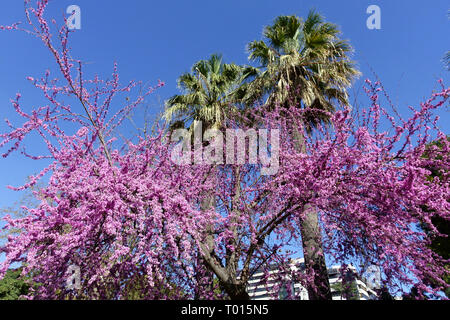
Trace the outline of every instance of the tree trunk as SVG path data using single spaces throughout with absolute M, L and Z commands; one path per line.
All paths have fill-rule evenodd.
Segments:
M 237 275 L 238 262 L 238 258 L 236 250 L 238 250 L 237 246 L 238 236 L 239 238 L 237 224 L 239 220 L 241 214 L 239 210 L 239 201 L 241 196 L 240 183 L 240 169 L 238 165 L 233 168 L 233 173 L 235 178 L 234 185 L 234 194 L 232 198 L 232 208 L 231 226 L 230 230 L 233 234 L 232 238 L 228 240 L 228 246 L 226 250 L 226 269 L 228 274 L 232 279 L 236 279 Z
M 202 257 L 200 262 L 207 268 L 206 273 L 204 276 L 204 283 L 198 283 L 196 284 L 202 287 L 202 288 L 198 288 L 197 292 L 198 296 L 197 295 L 196 299 L 208 299 L 208 296 L 204 296 L 199 294 L 201 290 L 205 288 L 205 286 L 210 288 L 209 292 L 212 293 L 214 288 L 213 287 L 214 272 L 208 268 L 208 264 L 207 264 Z M 208 249 L 209 255 L 213 255 L 215 245 L 214 240 L 214 225 L 208 224 L 205 231 L 205 243 Z M 215 207 L 215 199 L 214 195 L 209 195 L 201 201 L 200 208 L 202 212 L 207 211 Z
M 313 270 L 314 274 L 313 283 L 309 284 L 307 289 L 310 300 L 332 300 L 332 298 L 327 269 L 322 244 L 322 240 L 317 209 L 308 204 L 304 205 L 305 218 L 300 220 L 300 225 L 305 263 L 306 270 Z M 306 153 L 306 147 L 304 135 L 294 123 L 293 137 L 295 149 L 299 152 Z
M 329 281 L 328 274 L 323 251 L 317 210 L 310 205 L 306 205 L 305 208 L 306 214 L 305 218 L 300 221 L 301 233 L 303 246 L 303 250 L 306 268 L 314 271 L 313 283 L 310 284 L 307 289 L 310 300 L 331 300 L 332 298 Z
M 207 146 L 207 142 L 203 141 L 203 133 L 211 126 L 209 125 L 204 126 L 201 121 L 194 120 L 194 123 L 192 141 L 194 145 L 194 161 L 198 160 L 203 161 L 203 149 Z M 208 295 L 205 296 L 198 294 L 206 288 L 211 290 L 205 290 L 211 294 L 212 294 L 214 285 L 213 283 L 214 277 L 214 272 L 209 268 L 204 256 L 198 261 L 206 267 L 206 273 L 204 276 L 204 282 L 197 282 L 197 286 L 199 286 L 196 291 L 196 299 L 208 299 Z M 204 239 L 205 249 L 208 251 L 206 256 L 212 257 L 213 255 L 215 245 L 214 232 L 214 224 L 207 224 L 204 233 Z M 200 209 L 202 212 L 206 212 L 216 207 L 216 201 L 214 191 L 212 191 L 207 193 L 200 203 Z M 213 170 L 209 175 L 214 175 L 216 170 Z M 205 179 L 209 177 L 206 175 Z
M 230 300 L 250 300 L 250 297 L 246 289 L 246 285 L 244 284 L 225 284 L 224 287 L 225 293 L 226 291 L 230 298 Z

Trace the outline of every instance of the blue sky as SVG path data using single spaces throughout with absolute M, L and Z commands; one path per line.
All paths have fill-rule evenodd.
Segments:
M 245 47 L 248 42 L 260 38 L 263 27 L 271 23 L 280 14 L 305 16 L 312 7 L 324 15 L 328 21 L 338 24 L 343 32 L 343 37 L 350 40 L 355 50 L 355 58 L 364 76 L 353 86 L 357 93 L 364 78 L 373 78 L 371 68 L 377 73 L 402 114 L 409 105 L 416 105 L 428 96 L 436 86 L 436 80 L 442 77 L 448 87 L 449 72 L 444 69 L 441 59 L 446 51 L 450 49 L 450 21 L 447 15 L 450 5 L 448 0 L 423 1 L 419 0 L 348 0 L 344 1 L 326 0 L 287 0 L 163 1 L 129 0 L 125 2 L 101 0 L 51 0 L 46 17 L 54 17 L 61 21 L 67 7 L 72 4 L 80 5 L 82 16 L 82 28 L 72 36 L 73 55 L 89 63 L 88 72 L 107 77 L 111 74 L 113 62 L 118 61 L 121 79 L 125 83 L 133 79 L 156 84 L 158 79 L 165 81 L 166 86 L 158 91 L 149 102 L 153 113 L 161 111 L 163 101 L 177 92 L 176 79 L 182 73 L 188 71 L 193 63 L 214 53 L 223 53 L 225 61 L 241 64 L 248 63 Z M 25 110 L 41 102 L 40 92 L 32 87 L 25 78 L 29 76 L 38 77 L 48 68 L 54 69 L 55 65 L 48 52 L 37 39 L 18 32 L 0 32 L 0 105 L 3 118 L 17 119 L 8 100 L 18 92 L 22 93 Z M 45 164 L 22 158 L 19 154 L 5 159 L 0 159 L 0 207 L 11 205 L 20 195 L 3 187 L 9 184 L 21 185 L 27 176 L 40 170 Z M 15 0 L 2 0 L 0 6 L 0 25 L 24 20 L 23 1 Z M 376 3 L 381 9 L 381 30 L 369 30 L 366 26 L 366 7 Z M 448 134 L 450 117 L 448 113 L 442 113 L 441 127 Z M 367 102 L 361 89 L 358 101 Z M 4 123 L 0 123 L 0 133 L 6 130 Z M 29 144 L 34 144 L 34 140 L 30 139 Z

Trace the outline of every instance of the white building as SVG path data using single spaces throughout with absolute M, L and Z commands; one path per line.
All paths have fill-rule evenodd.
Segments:
M 264 275 L 264 271 L 261 271 L 256 273 L 250 278 L 247 290 L 252 300 L 266 300 L 273 299 L 271 293 L 274 292 L 270 289 L 277 283 L 278 279 L 268 279 L 267 284 L 262 284 L 261 279 Z M 342 280 L 339 279 L 340 275 L 340 266 L 336 265 L 328 269 L 329 280 L 332 294 L 332 300 L 345 300 L 342 295 L 342 292 L 338 290 L 342 284 Z M 360 300 L 366 300 L 375 299 L 376 295 L 375 291 L 361 279 L 355 276 L 354 285 L 356 286 Z M 308 294 L 306 289 L 299 283 L 291 283 L 291 292 L 295 292 L 301 300 L 308 300 Z M 294 271 L 301 270 L 304 266 L 304 259 L 294 259 L 291 264 L 291 269 Z M 268 273 L 276 275 L 279 271 L 273 267 Z M 355 271 L 354 266 L 347 266 L 350 270 Z M 279 299 L 283 299 L 283 293 L 281 293 Z

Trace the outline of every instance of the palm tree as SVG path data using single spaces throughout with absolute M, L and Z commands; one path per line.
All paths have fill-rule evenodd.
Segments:
M 326 111 L 334 111 L 336 102 L 348 105 L 348 96 L 346 90 L 359 73 L 348 56 L 352 49 L 348 41 L 339 39 L 339 31 L 336 25 L 324 22 L 323 17 L 311 10 L 305 22 L 295 16 L 280 16 L 276 18 L 272 26 L 267 26 L 264 31 L 265 42 L 261 40 L 252 42 L 248 45 L 249 59 L 260 64 L 264 71 L 252 82 L 243 98 L 248 104 L 268 94 L 266 104 L 287 103 L 312 107 Z M 326 120 L 326 116 L 317 114 L 308 119 L 313 125 Z
M 207 60 L 202 60 L 196 63 L 192 68 L 190 73 L 185 73 L 180 76 L 178 80 L 178 85 L 180 89 L 184 94 L 172 96 L 166 103 L 166 108 L 164 116 L 168 121 L 172 121 L 173 124 L 184 125 L 190 124 L 192 129 L 194 121 L 202 121 L 204 130 L 211 128 L 222 129 L 227 119 L 239 113 L 235 103 L 238 103 L 237 93 L 245 80 L 257 74 L 256 68 L 245 66 L 239 66 L 233 63 L 227 64 L 222 62 L 222 55 L 214 54 Z
M 336 104 L 348 105 L 348 96 L 346 90 L 351 84 L 352 80 L 360 74 L 348 56 L 352 49 L 348 41 L 339 39 L 339 32 L 337 26 L 327 22 L 317 13 L 311 10 L 305 22 L 295 16 L 278 16 L 272 25 L 265 28 L 263 34 L 265 39 L 251 42 L 248 46 L 249 60 L 260 64 L 263 71 L 258 74 L 252 82 L 248 84 L 242 98 L 246 104 L 250 105 L 259 99 L 265 99 L 266 105 L 270 107 L 277 104 L 284 107 L 294 106 L 300 108 L 310 107 L 316 110 L 323 110 L 329 113 L 334 111 Z M 314 283 L 308 289 L 310 299 L 331 299 L 331 293 L 322 246 L 317 210 L 309 205 L 305 205 L 306 217 L 300 223 L 304 254 L 306 266 L 313 269 L 315 274 Z M 317 112 L 306 112 L 302 123 L 308 132 L 319 123 L 327 123 L 329 119 L 327 113 Z M 305 153 L 304 133 L 294 124 L 293 137 L 297 151 Z
M 240 66 L 233 64 L 222 63 L 222 55 L 214 54 L 207 60 L 201 60 L 192 67 L 191 72 L 182 74 L 178 80 L 178 85 L 184 94 L 172 96 L 166 103 L 165 118 L 172 123 L 171 129 L 189 126 L 192 133 L 197 120 L 202 122 L 202 134 L 209 129 L 224 130 L 228 119 L 239 117 L 239 98 L 242 87 L 246 80 L 257 75 L 257 69 L 249 66 Z M 214 255 L 214 234 L 213 225 L 208 225 L 205 231 L 205 241 L 202 250 L 210 257 Z M 231 298 L 248 299 L 248 294 L 234 283 L 220 283 L 223 287 L 228 288 L 228 293 Z M 202 212 L 215 207 L 215 199 L 213 195 L 207 195 L 200 205 Z M 229 267 L 226 272 L 234 273 L 230 277 L 226 276 L 221 278 L 236 279 L 236 269 Z M 212 273 L 210 272 L 206 283 L 201 285 L 213 285 Z M 198 261 L 208 267 L 209 262 L 207 258 L 203 257 Z M 239 169 L 235 167 L 236 175 Z

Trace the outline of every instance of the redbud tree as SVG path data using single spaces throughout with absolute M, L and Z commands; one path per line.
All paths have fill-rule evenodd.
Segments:
M 328 115 L 331 124 L 317 127 L 303 137 L 306 152 L 297 152 L 291 129 L 304 130 L 306 114 L 324 111 L 291 107 L 256 106 L 250 111 L 252 122 L 228 120 L 228 128 L 264 128 L 279 133 L 279 166 L 274 175 L 262 175 L 263 164 L 198 163 L 181 165 L 174 162 L 172 154 L 177 143 L 172 141 L 164 123 L 158 123 L 155 130 L 121 144 L 117 140 L 117 132 L 131 111 L 138 108 L 161 83 L 142 91 L 137 81 L 124 85 L 119 82 L 118 67 L 114 66 L 111 79 L 85 78 L 82 61 L 72 58 L 68 41 L 70 33 L 65 24 L 58 29 L 56 41 L 51 35 L 56 21 L 49 23 L 43 15 L 48 1 L 42 0 L 32 7 L 26 0 L 26 23 L 0 27 L 12 31 L 23 31 L 38 38 L 49 50 L 57 64 L 60 80 L 48 70 L 41 78 L 27 78 L 45 96 L 46 104 L 32 108 L 22 105 L 19 93 L 11 102 L 15 112 L 24 120 L 18 127 L 6 120 L 9 130 L 0 134 L 4 158 L 17 151 L 37 161 L 46 159 L 50 164 L 23 186 L 9 188 L 20 190 L 31 188 L 40 178 L 48 177 L 48 182 L 35 195 L 40 204 L 34 207 L 24 207 L 27 216 L 16 219 L 6 216 L 7 228 L 21 231 L 10 235 L 6 244 L 0 250 L 6 257 L 0 268 L 1 278 L 13 263 L 21 263 L 25 273 L 38 285 L 28 298 L 43 299 L 81 298 L 124 299 L 249 298 L 246 288 L 250 277 L 258 270 L 265 271 L 262 286 L 270 283 L 270 266 L 278 268 L 276 285 L 271 289 L 275 297 L 290 281 L 297 281 L 308 287 L 314 280 L 314 270 L 298 270 L 290 268 L 289 259 L 302 253 L 300 222 L 306 213 L 305 206 L 311 206 L 318 209 L 324 251 L 327 259 L 344 265 L 352 263 L 360 274 L 369 266 L 376 266 L 380 271 L 382 283 L 394 292 L 415 284 L 423 293 L 436 294 L 447 287 L 443 279 L 445 261 L 429 248 L 430 238 L 441 235 L 430 220 L 434 216 L 449 220 L 449 143 L 437 125 L 436 111 L 447 103 L 450 89 L 440 82 L 440 89 L 415 109 L 411 107 L 411 116 L 405 119 L 393 110 L 381 106 L 382 84 L 366 81 L 365 88 L 369 98 L 369 107 L 360 111 L 358 115 L 348 107 Z M 38 155 L 27 154 L 25 147 L 30 134 L 37 134 L 47 147 Z M 80 269 L 79 286 L 67 285 L 73 265 Z M 125 93 L 129 97 L 134 90 L 137 97 L 113 113 L 114 107 Z M 216 205 L 208 210 L 201 209 L 202 201 L 215 197 Z M 287 298 L 299 298 L 288 286 Z M 430 178 L 431 170 L 440 171 L 439 177 Z M 269 144 L 257 146 L 274 151 L 269 139 Z M 212 237 L 213 241 L 205 241 L 205 230 Z

